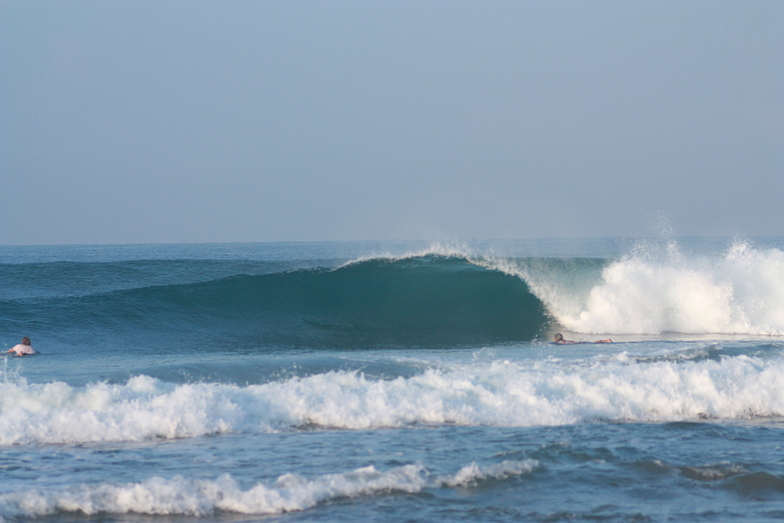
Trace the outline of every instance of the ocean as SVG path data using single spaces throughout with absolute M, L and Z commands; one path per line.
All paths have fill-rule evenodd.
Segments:
M 0 338 L 4 352 L 29 335 L 37 355 L 0 357 L 0 522 L 88 522 L 499 521 L 559 522 L 564 521 L 772 521 L 784 518 L 784 237 L 746 239 L 682 238 L 497 241 L 436 244 L 420 242 L 364 242 L 0 247 Z M 555 345 L 554 333 L 582 343 Z

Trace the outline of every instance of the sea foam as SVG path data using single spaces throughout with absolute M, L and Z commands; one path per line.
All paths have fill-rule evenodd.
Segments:
M 475 486 L 489 479 L 500 480 L 529 473 L 538 466 L 535 460 L 507 461 L 487 466 L 470 463 L 453 475 L 434 476 L 420 463 L 405 465 L 381 472 L 371 465 L 344 473 L 328 474 L 311 479 L 293 474 L 282 475 L 271 485 L 257 484 L 244 491 L 228 473 L 213 480 L 188 479 L 178 476 L 167 478 L 155 477 L 142 482 L 118 484 L 111 483 L 83 484 L 61 489 L 29 489 L 0 495 L 0 518 L 41 516 L 78 512 L 88 515 L 103 513 L 116 514 L 136 513 L 150 515 L 172 515 L 205 516 L 221 511 L 248 514 L 270 514 L 306 510 L 326 501 L 343 497 L 357 497 L 396 492 L 417 493 L 427 488 L 450 488 Z
M 222 433 L 290 431 L 306 426 L 354 430 L 404 427 L 413 424 L 453 424 L 465 426 L 513 426 L 562 425 L 598 420 L 631 421 L 663 421 L 784 415 L 784 361 L 779 357 L 759 358 L 743 355 L 716 360 L 635 362 L 619 358 L 566 366 L 553 362 L 475 362 L 444 369 L 431 368 L 416 376 L 389 380 L 369 379 L 360 372 L 337 371 L 249 386 L 215 383 L 174 384 L 140 375 L 123 384 L 96 383 L 76 388 L 61 382 L 29 384 L 21 380 L 0 383 L 0 444 L 79 443 L 110 441 L 137 441 L 158 438 L 183 438 Z
M 657 334 L 669 332 L 696 334 L 717 334 L 784 335 L 784 252 L 777 249 L 756 250 L 743 243 L 737 243 L 721 256 L 684 255 L 674 243 L 662 253 L 652 254 L 644 249 L 638 249 L 605 267 L 599 280 L 582 289 L 566 276 L 528 266 L 500 266 L 503 270 L 514 273 L 524 279 L 561 325 L 572 331 L 591 333 Z

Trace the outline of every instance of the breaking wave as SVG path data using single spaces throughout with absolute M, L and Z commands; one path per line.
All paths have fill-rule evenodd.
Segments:
M 361 372 L 336 371 L 245 386 L 217 383 L 175 384 L 140 375 L 123 384 L 97 383 L 76 387 L 60 382 L 29 384 L 21 377 L 0 382 L 0 445 L 61 444 L 183 438 L 222 433 L 265 433 L 315 427 L 354 430 L 403 427 L 417 424 L 518 427 L 574 424 L 599 420 L 644 422 L 784 416 L 784 361 L 779 357 L 755 357 L 741 355 L 719 359 L 698 359 L 681 361 L 628 359 L 621 356 L 574 366 L 559 366 L 557 362 L 541 363 L 498 361 L 457 365 L 450 368 L 431 368 L 418 375 L 385 380 L 367 378 Z
M 414 494 L 429 488 L 452 488 L 478 485 L 490 479 L 500 480 L 529 473 L 538 466 L 534 460 L 507 461 L 484 467 L 471 463 L 453 475 L 432 476 L 422 464 L 405 465 L 381 472 L 371 465 L 345 473 L 329 474 L 310 479 L 294 474 L 285 474 L 270 485 L 259 483 L 244 491 L 230 475 L 225 474 L 214 480 L 187 479 L 179 476 L 167 479 L 159 477 L 136 483 L 103 484 L 84 484 L 56 490 L 27 489 L 23 491 L 0 494 L 0 517 L 43 516 L 65 513 L 100 514 L 124 514 L 208 516 L 218 511 L 245 514 L 278 514 L 286 512 L 301 511 L 338 498 L 353 498 L 400 492 Z

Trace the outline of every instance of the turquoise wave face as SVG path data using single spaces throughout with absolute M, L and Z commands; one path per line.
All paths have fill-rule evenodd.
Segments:
M 206 282 L 142 287 L 81 296 L 0 301 L 0 317 L 23 332 L 33 321 L 37 329 L 77 335 L 74 331 L 107 332 L 114 336 L 134 336 L 135 343 L 176 345 L 185 340 L 191 347 L 193 336 L 212 346 L 264 347 L 369 348 L 384 346 L 454 347 L 527 341 L 539 336 L 549 323 L 544 306 L 531 292 L 524 280 L 497 270 L 480 267 L 461 257 L 427 255 L 402 259 L 374 259 L 356 262 L 332 269 L 304 269 L 256 275 L 238 275 Z

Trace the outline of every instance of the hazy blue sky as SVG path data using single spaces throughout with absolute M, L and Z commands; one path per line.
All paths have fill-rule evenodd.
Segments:
M 274 1 L 0 1 L 0 244 L 179 242 L 376 239 L 472 239 L 649 235 L 665 220 L 679 235 L 784 235 L 784 1 L 705 2 Z

